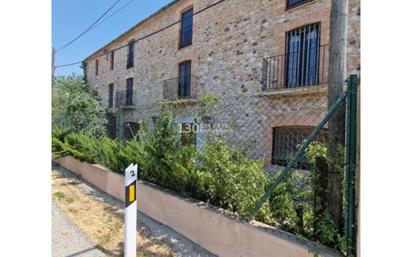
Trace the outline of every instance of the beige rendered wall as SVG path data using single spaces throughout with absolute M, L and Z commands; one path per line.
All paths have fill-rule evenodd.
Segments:
M 271 227 L 249 223 L 229 216 L 198 202 L 182 198 L 158 187 L 144 182 L 138 182 L 138 210 L 173 229 L 213 253 L 223 257 L 305 257 L 314 256 L 315 252 L 324 257 L 336 257 L 341 255 L 325 247 L 316 245 L 312 242 L 298 238 L 288 233 L 277 230 Z M 78 161 L 72 157 L 65 157 L 55 161 L 64 167 L 85 178 L 86 180 L 117 199 L 124 200 L 124 177 L 100 166 Z

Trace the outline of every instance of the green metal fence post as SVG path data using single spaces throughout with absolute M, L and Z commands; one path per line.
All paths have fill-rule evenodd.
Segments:
M 287 178 L 290 174 L 293 167 L 297 161 L 301 159 L 305 152 L 307 148 L 313 141 L 320 132 L 321 130 L 335 113 L 339 108 L 347 97 L 347 92 L 343 92 L 331 108 L 323 119 L 315 128 L 304 142 L 302 145 L 285 167 L 275 181 L 274 180 L 265 193 L 260 199 L 254 208 L 250 213 L 247 220 L 251 220 L 255 216 L 257 212 L 268 198 L 275 188 Z
M 345 229 L 347 240 L 347 244 L 348 256 L 356 256 L 356 226 L 355 197 L 356 157 L 356 143 L 357 113 L 357 75 L 350 75 L 348 86 L 347 110 L 346 121 L 347 125 L 346 144 L 346 174 L 347 192 L 346 190 L 347 203 Z

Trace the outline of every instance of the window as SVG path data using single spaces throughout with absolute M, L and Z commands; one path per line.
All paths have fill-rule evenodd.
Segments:
M 286 53 L 285 57 L 286 75 L 286 87 L 290 88 L 314 85 L 319 84 L 319 57 L 320 33 L 319 24 L 315 24 L 303 27 L 287 32 L 286 39 Z
M 128 78 L 126 82 L 126 106 L 130 106 L 133 105 L 133 78 Z
M 191 61 L 189 60 L 190 61 L 186 61 L 179 64 L 179 69 L 178 88 L 178 96 L 182 98 L 192 97 L 191 96 Z
M 114 85 L 113 84 L 109 84 L 109 108 L 112 108 L 113 106 L 114 89 Z
M 182 146 L 187 145 L 196 145 L 196 135 L 198 131 L 198 124 L 194 123 L 182 123 L 180 133 L 181 131 L 181 144 Z
M 193 22 L 193 9 L 191 9 L 187 11 L 183 13 L 182 12 L 181 21 L 180 40 L 180 44 L 179 48 L 182 48 L 188 46 L 192 44 Z
M 108 115 L 107 130 L 107 134 L 109 138 L 114 139 L 116 138 L 116 130 L 117 120 L 115 115 L 111 114 Z
M 289 9 L 300 5 L 311 1 L 313 0 L 286 0 L 287 2 L 287 9 Z
M 95 75 L 98 76 L 98 70 L 99 66 L 98 68 L 99 62 L 98 64 L 98 59 L 96 59 L 95 62 Z
M 273 128 L 272 137 L 272 164 L 277 165 L 286 166 L 289 160 L 294 156 L 298 149 L 298 148 L 310 134 L 314 128 L 309 126 L 290 126 L 286 127 L 277 127 Z M 305 155 L 296 165 L 297 168 L 306 169 L 310 169 L 310 164 Z M 320 134 L 317 137 L 315 141 L 325 143 L 327 135 L 326 130 L 322 130 Z
M 139 128 L 139 124 L 136 122 L 125 122 L 124 125 L 124 138 L 127 140 L 137 139 Z
M 127 69 L 133 67 L 134 65 L 134 41 L 131 41 L 128 46 L 128 50 L 127 65 Z
M 113 70 L 114 68 L 114 52 L 112 49 L 110 56 L 110 70 Z

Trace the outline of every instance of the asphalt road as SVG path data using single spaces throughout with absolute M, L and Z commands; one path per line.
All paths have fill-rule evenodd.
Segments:
M 57 204 L 53 200 L 52 205 L 52 257 L 105 257 L 106 255 L 94 246 L 90 239 L 76 226 Z

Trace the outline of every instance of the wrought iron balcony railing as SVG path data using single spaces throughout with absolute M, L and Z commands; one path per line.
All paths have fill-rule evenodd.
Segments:
M 270 57 L 263 59 L 262 72 L 262 90 L 275 90 L 279 89 L 303 87 L 324 84 L 328 82 L 329 45 L 324 45 L 316 48 L 300 48 L 300 50 L 281 55 Z
M 196 99 L 198 92 L 198 77 L 191 75 L 193 76 L 186 76 L 175 78 L 164 80 L 162 84 L 163 88 L 163 96 L 165 100 L 169 101 L 173 101 L 179 99 Z
M 116 107 L 132 107 L 136 106 L 137 102 L 137 94 L 135 90 L 122 90 L 116 92 Z

